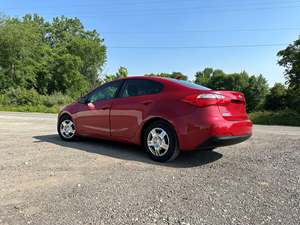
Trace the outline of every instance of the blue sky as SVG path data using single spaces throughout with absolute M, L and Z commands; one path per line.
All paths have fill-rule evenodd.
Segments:
M 196 0 L 114 0 L 107 1 L 95 0 L 59 0 L 44 1 L 28 0 L 0 0 L 0 13 L 10 16 L 21 16 L 27 13 L 37 13 L 50 20 L 55 16 L 64 15 L 70 17 L 78 17 L 83 23 L 87 29 L 96 29 L 105 40 L 108 50 L 108 57 L 103 73 L 114 73 L 119 66 L 126 66 L 131 75 L 142 75 L 146 73 L 153 73 L 179 71 L 189 76 L 192 81 L 195 73 L 207 67 L 212 67 L 222 69 L 226 72 L 237 72 L 245 70 L 251 74 L 263 74 L 272 86 L 275 82 L 284 82 L 283 69 L 277 65 L 277 52 L 288 44 L 297 39 L 300 33 L 300 0 L 229 0 L 225 1 L 219 0 L 202 1 Z M 249 47 L 249 45 L 273 45 L 268 47 L 264 46 Z M 241 45 L 246 47 L 236 47 Z

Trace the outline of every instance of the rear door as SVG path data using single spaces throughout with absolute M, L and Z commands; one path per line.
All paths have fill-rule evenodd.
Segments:
M 124 84 L 118 98 L 114 99 L 112 103 L 111 110 L 110 118 L 111 124 L 111 135 L 118 138 L 125 139 L 129 139 L 135 136 L 137 131 L 141 125 L 145 117 L 152 108 L 154 104 L 153 103 L 159 99 L 159 93 L 163 90 L 163 85 L 162 83 L 146 79 L 127 79 Z

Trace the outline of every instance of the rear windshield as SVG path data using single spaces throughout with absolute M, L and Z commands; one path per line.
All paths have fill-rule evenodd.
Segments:
M 204 90 L 212 90 L 204 86 L 193 83 L 189 81 L 181 80 L 170 78 L 165 78 L 179 84 L 183 85 L 183 86 L 195 89 Z

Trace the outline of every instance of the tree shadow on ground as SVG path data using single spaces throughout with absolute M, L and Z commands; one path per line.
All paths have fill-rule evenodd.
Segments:
M 220 159 L 223 155 L 220 153 L 213 151 L 199 151 L 182 152 L 177 159 L 171 162 L 163 163 L 156 162 L 150 159 L 146 153 L 141 146 L 137 146 L 133 145 L 110 141 L 104 140 L 97 140 L 93 139 L 81 138 L 79 140 L 71 142 L 67 142 L 60 139 L 60 137 L 56 134 L 46 135 L 34 136 L 34 138 L 38 140 L 34 142 L 46 142 L 54 144 L 72 149 L 84 151 L 88 152 L 120 159 L 127 160 L 136 161 L 151 164 L 169 167 L 182 168 L 186 168 L 191 167 L 200 166 L 211 163 Z

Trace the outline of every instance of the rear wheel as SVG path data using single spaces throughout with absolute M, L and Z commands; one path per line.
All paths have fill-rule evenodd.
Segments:
M 173 160 L 179 155 L 180 151 L 178 147 L 178 143 L 176 133 L 174 129 L 168 124 L 165 122 L 161 121 L 156 121 L 149 125 L 146 129 L 143 136 L 143 145 L 147 152 L 153 160 L 161 162 L 171 161 Z
M 65 115 L 61 117 L 58 124 L 58 131 L 59 135 L 62 139 L 66 141 L 70 141 L 75 139 L 76 129 L 75 125 L 73 121 L 70 116 L 66 115 Z

